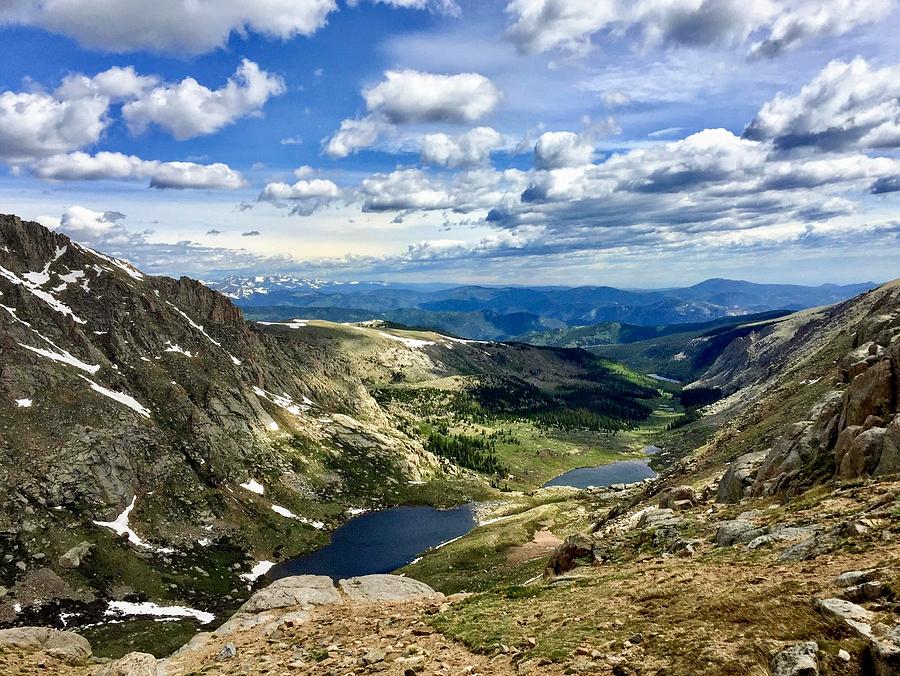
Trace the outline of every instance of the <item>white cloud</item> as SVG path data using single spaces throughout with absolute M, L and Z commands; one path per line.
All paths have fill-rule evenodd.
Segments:
M 133 133 L 141 133 L 151 125 L 157 125 L 168 130 L 178 141 L 213 133 L 241 118 L 259 112 L 269 98 L 282 94 L 286 89 L 281 78 L 261 70 L 255 62 L 244 59 L 235 73 L 221 89 L 211 90 L 189 77 L 177 84 L 160 86 L 146 92 L 123 106 L 123 115 Z
M 0 7 L 0 24 L 9 23 L 31 25 L 71 37 L 87 47 L 116 52 L 146 50 L 192 54 L 204 53 L 225 45 L 232 32 L 241 35 L 251 31 L 267 37 L 285 40 L 300 35 L 310 35 L 326 24 L 327 16 L 338 8 L 335 0 L 221 0 L 197 2 L 180 0 L 60 0 L 6 0 Z
M 540 136 L 535 146 L 535 166 L 539 169 L 551 169 L 589 164 L 593 158 L 594 146 L 590 140 L 578 134 L 565 132 L 546 132 Z
M 202 165 L 189 162 L 166 162 L 160 164 L 153 173 L 150 180 L 150 187 L 161 189 L 237 189 L 243 187 L 247 184 L 239 172 L 222 163 L 216 163 L 208 165 Z
M 325 143 L 325 153 L 332 158 L 344 158 L 359 150 L 370 147 L 376 142 L 381 134 L 390 126 L 372 117 L 366 117 L 361 119 L 346 119 L 341 122 L 340 129 Z
M 422 10 L 429 10 L 453 16 L 459 16 L 461 9 L 455 0 L 370 0 L 375 4 L 381 4 L 396 8 Z M 347 4 L 352 8 L 359 4 L 360 0 L 347 0 Z
M 429 179 L 425 173 L 418 169 L 404 169 L 385 174 L 379 173 L 363 180 L 360 189 L 360 193 L 363 199 L 363 211 L 418 210 L 428 210 L 448 208 L 452 207 L 452 198 L 442 185 Z
M 393 124 L 440 122 L 464 123 L 477 121 L 494 110 L 501 100 L 501 93 L 489 79 L 477 73 L 464 73 L 452 75 L 425 73 L 413 70 L 386 71 L 385 79 L 376 85 L 364 89 L 363 94 L 369 112 Z
M 424 163 L 452 167 L 481 164 L 489 160 L 491 153 L 504 147 L 505 141 L 500 133 L 489 127 L 477 127 L 465 133 L 452 137 L 444 133 L 428 134 L 423 137 L 421 143 L 421 156 Z
M 757 140 L 774 140 L 779 147 L 817 146 L 823 149 L 860 148 L 900 148 L 900 65 L 873 68 L 861 57 L 850 62 L 832 61 L 808 84 L 795 96 L 780 94 L 764 105 L 745 132 L 746 137 Z
M 56 96 L 60 99 L 76 99 L 95 96 L 99 96 L 116 101 L 128 100 L 142 95 L 148 90 L 159 84 L 160 78 L 154 75 L 146 76 L 139 75 L 133 66 L 126 67 L 113 67 L 92 77 L 79 73 L 70 75 L 65 78 L 55 92 Z
M 753 35 L 762 37 L 750 47 L 750 56 L 773 56 L 803 41 L 820 36 L 842 35 L 857 26 L 875 21 L 887 15 L 893 7 L 892 0 L 683 0 L 647 0 L 640 2 L 629 0 L 509 0 L 506 10 L 513 20 L 507 35 L 525 53 L 536 53 L 561 49 L 581 55 L 590 49 L 595 36 L 610 39 L 636 37 L 642 47 L 675 45 L 690 46 L 731 45 L 746 43 Z
M 488 78 L 476 73 L 444 75 L 408 70 L 386 72 L 382 81 L 363 90 L 362 94 L 369 114 L 363 118 L 343 120 L 338 131 L 325 143 L 325 153 L 332 157 L 340 159 L 359 150 L 370 147 L 382 136 L 400 125 L 442 123 L 462 124 L 477 121 L 495 110 L 502 97 L 500 90 Z
M 63 181 L 94 180 L 148 180 L 151 187 L 163 189 L 237 189 L 245 186 L 245 182 L 240 173 L 221 163 L 205 165 L 188 162 L 163 162 L 144 160 L 139 157 L 110 152 L 102 152 L 92 155 L 81 152 L 53 156 L 37 162 L 32 169 L 34 174 L 42 179 Z
M 280 202 L 288 202 L 292 204 L 291 214 L 309 216 L 317 210 L 335 201 L 340 198 L 341 192 L 337 185 L 328 179 L 317 179 L 307 180 L 302 177 L 309 175 L 309 167 L 302 167 L 294 173 L 301 179 L 292 185 L 282 182 L 268 183 L 259 196 L 259 201 Z
M 0 94 L 0 159 L 13 163 L 23 162 L 35 158 L 71 151 L 97 142 L 110 122 L 107 116 L 109 100 L 98 95 L 70 100 L 60 100 L 49 94 L 6 91 Z
M 760 57 L 770 57 L 778 54 L 811 37 L 824 36 L 840 36 L 859 25 L 874 22 L 886 16 L 893 8 L 893 0 L 837 0 L 821 1 L 807 0 L 788 4 L 772 21 L 767 35 L 761 40 L 752 45 L 750 52 L 751 56 Z

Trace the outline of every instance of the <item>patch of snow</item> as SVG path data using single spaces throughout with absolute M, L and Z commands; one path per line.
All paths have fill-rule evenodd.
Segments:
M 184 355 L 188 357 L 193 357 L 196 356 L 189 351 L 182 348 L 178 345 L 174 344 L 170 341 L 166 342 L 167 347 L 163 350 L 166 352 L 179 353 Z
M 250 479 L 248 482 L 239 484 L 240 487 L 257 494 L 262 495 L 264 494 L 265 490 L 264 486 L 260 483 L 254 479 Z
M 88 378 L 79 374 L 79 376 L 90 384 L 92 390 L 124 405 L 147 418 L 151 418 L 151 412 L 131 396 L 125 393 L 117 392 L 104 387 L 100 385 Z
M 66 351 L 57 347 L 58 352 L 35 347 L 19 342 L 20 346 L 46 358 L 73 366 L 92 375 L 97 373 L 100 369 L 100 365 L 92 365 L 84 363 Z
M 271 561 L 263 560 L 254 565 L 254 567 L 247 573 L 240 575 L 241 578 L 248 582 L 248 586 L 253 584 L 252 583 L 256 580 L 266 574 L 275 564 Z
M 242 361 L 233 355 L 229 354 L 229 356 L 231 360 L 234 365 L 238 366 L 242 365 Z
M 380 331 L 377 333 L 386 338 L 402 343 L 408 347 L 413 348 L 420 348 L 437 344 L 433 341 L 430 341 L 399 336 Z
M 64 275 L 57 275 L 61 283 L 52 289 L 52 293 L 59 293 L 65 290 L 69 284 L 75 284 L 81 278 L 85 276 L 85 272 L 81 270 L 76 270 Z
M 208 538 L 201 538 L 198 540 L 198 544 L 202 547 L 206 547 L 210 545 L 212 541 Z
M 354 516 L 360 515 L 368 512 L 370 510 L 366 508 L 350 508 L 346 511 L 349 515 Z
M 135 280 L 144 280 L 144 275 L 132 265 L 126 261 L 121 260 L 107 255 L 92 249 L 85 247 L 81 247 L 89 252 L 119 268 Z
M 127 534 L 129 542 L 137 546 L 155 551 L 161 553 L 172 553 L 175 549 L 162 547 L 156 547 L 148 543 L 139 537 L 135 531 L 129 526 L 129 516 L 135 506 L 137 496 L 135 495 L 131 502 L 119 516 L 113 521 L 109 522 L 93 521 L 95 525 L 111 529 L 119 535 Z
M 168 305 L 169 305 L 177 312 L 194 328 L 202 334 L 212 343 L 218 347 L 222 347 L 220 343 L 207 334 L 203 326 L 196 323 L 185 313 L 176 306 L 170 302 L 166 301 Z
M 277 395 L 264 390 L 256 386 L 252 386 L 252 390 L 257 396 L 268 400 L 274 403 L 278 406 L 286 410 L 293 415 L 299 415 L 310 407 L 313 403 L 304 396 L 302 404 L 298 404 L 290 397 L 285 393 L 281 395 Z
M 13 284 L 25 287 L 30 293 L 44 302 L 57 312 L 72 317 L 73 321 L 82 324 L 87 322 L 75 315 L 72 310 L 49 293 L 39 288 L 40 285 L 29 280 L 21 278 L 14 273 L 1 266 L 0 267 L 0 275 Z M 28 273 L 33 275 L 38 273 Z
M 283 326 L 292 329 L 297 329 L 302 328 L 308 326 L 308 320 L 298 319 L 294 319 L 288 322 L 256 322 L 265 326 Z
M 299 517 L 292 512 L 288 509 L 284 507 L 277 505 L 273 504 L 271 507 L 272 511 L 284 517 L 289 518 L 296 519 Z
M 108 331 L 93 331 L 94 335 L 107 335 L 108 333 Z
M 17 406 L 21 408 L 27 408 L 31 407 L 33 403 L 32 399 L 24 398 L 22 399 L 17 399 L 16 402 Z
M 153 602 L 144 602 L 136 603 L 121 601 L 110 601 L 105 612 L 106 616 L 127 615 L 144 615 L 172 619 L 192 617 L 196 619 L 202 624 L 208 624 L 215 619 L 214 614 L 207 612 L 181 606 L 161 606 Z
M 299 520 L 305 524 L 310 526 L 318 530 L 323 530 L 325 527 L 325 523 L 320 521 L 312 520 L 305 517 L 299 517 Z
M 22 611 L 22 607 L 20 603 L 16 602 L 13 607 L 14 611 L 14 612 L 19 613 Z
M 31 328 L 31 324 L 17 317 L 17 309 L 1 304 L 0 303 L 0 308 L 5 309 L 12 317 L 14 321 L 23 325 L 27 327 Z
M 460 539 L 465 536 L 459 536 L 457 537 L 442 543 L 438 545 L 433 548 L 435 550 L 440 549 Z
M 278 424 L 274 421 L 270 421 L 268 425 L 268 429 L 271 431 L 277 431 L 280 429 Z

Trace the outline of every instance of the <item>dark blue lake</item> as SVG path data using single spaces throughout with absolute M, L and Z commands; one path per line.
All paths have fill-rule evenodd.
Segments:
M 468 533 L 476 525 L 473 505 L 464 505 L 447 511 L 425 506 L 404 506 L 364 514 L 353 518 L 332 533 L 330 545 L 308 555 L 278 564 L 269 571 L 267 577 L 275 579 L 292 575 L 309 574 L 326 575 L 336 579 L 372 574 L 387 573 L 410 563 L 426 550 Z
M 619 483 L 634 483 L 657 475 L 644 460 L 629 460 L 616 462 L 599 466 L 571 470 L 547 482 L 544 486 L 566 486 L 582 489 L 590 487 L 601 487 Z

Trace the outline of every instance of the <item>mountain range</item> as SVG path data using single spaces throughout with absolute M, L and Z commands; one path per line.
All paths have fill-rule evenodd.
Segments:
M 464 338 L 484 340 L 507 340 L 545 331 L 618 321 L 643 326 L 703 322 L 720 318 L 778 310 L 792 311 L 839 302 L 876 286 L 873 282 L 847 285 L 828 284 L 815 287 L 763 284 L 714 278 L 689 287 L 657 290 L 629 290 L 603 286 L 563 287 L 511 287 L 416 285 L 369 282 L 328 282 L 283 276 L 231 277 L 206 284 L 229 296 L 254 319 L 275 320 L 299 316 L 337 321 L 361 321 L 376 319 L 447 331 Z

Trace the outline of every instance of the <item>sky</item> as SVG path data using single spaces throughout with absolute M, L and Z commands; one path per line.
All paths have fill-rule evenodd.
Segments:
M 900 1 L 889 0 L 158 0 L 0 0 L 0 211 L 31 219 L 154 273 L 214 279 L 228 275 L 289 274 L 327 279 L 500 284 L 613 285 L 632 288 L 688 285 L 712 277 L 809 284 L 884 281 L 900 275 Z

